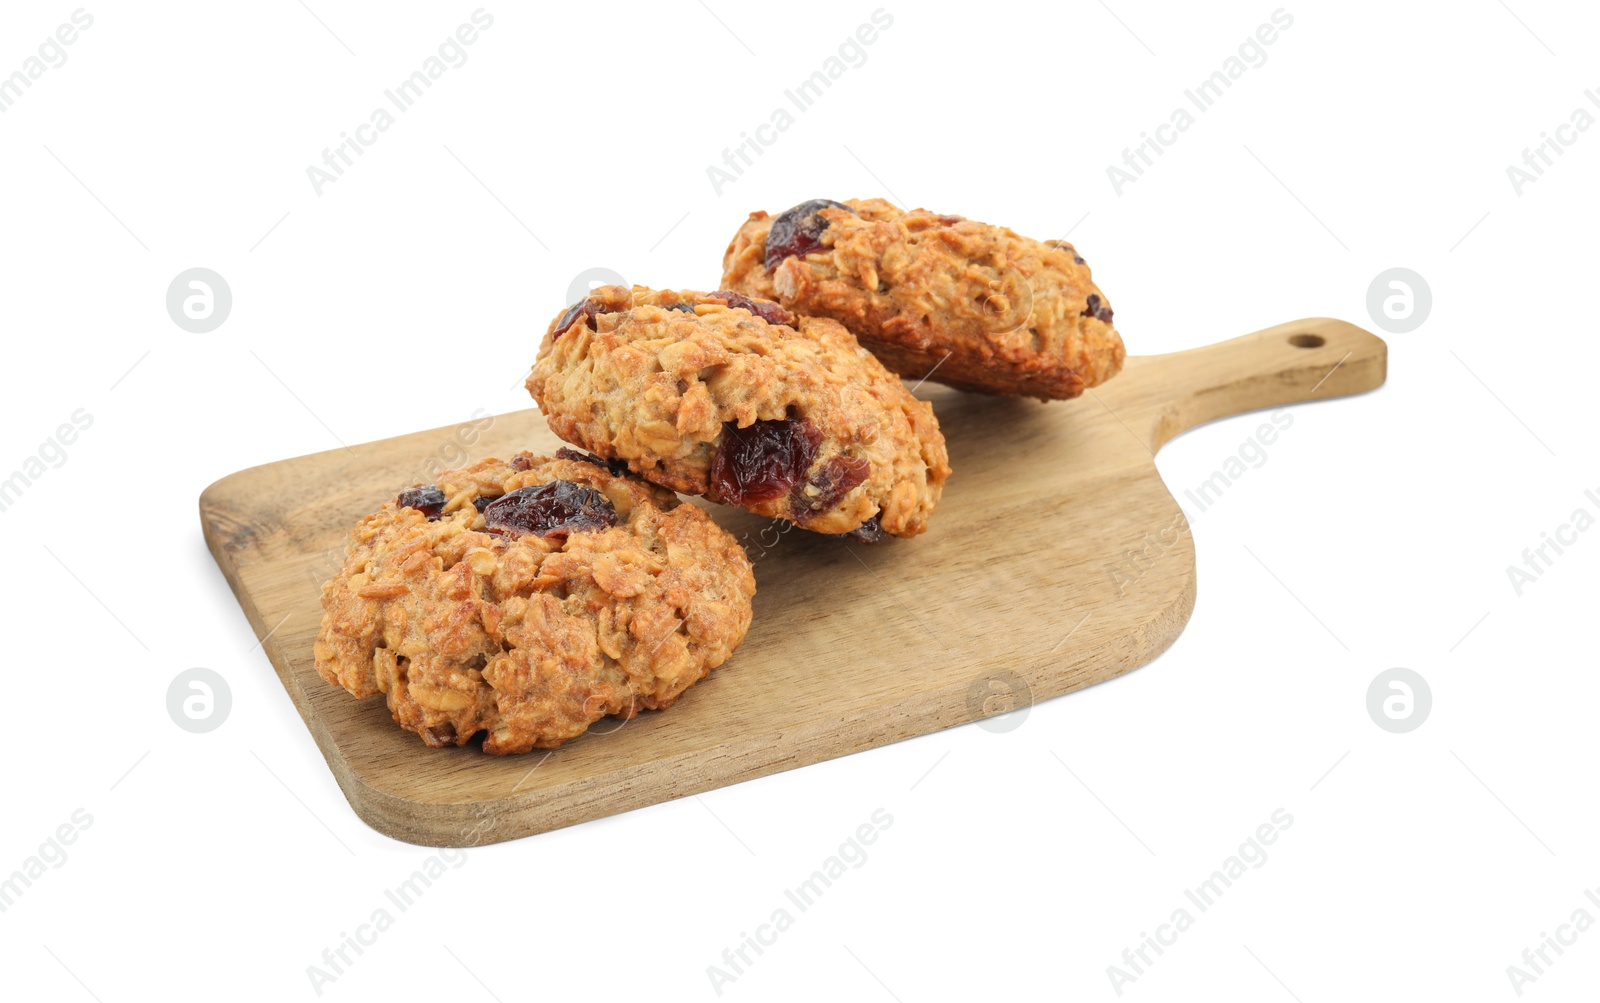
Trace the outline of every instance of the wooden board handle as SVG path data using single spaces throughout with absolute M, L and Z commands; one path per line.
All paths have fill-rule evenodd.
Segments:
M 1314 318 L 1283 324 L 1214 345 L 1163 355 L 1128 358 L 1124 374 L 1093 391 L 1154 452 L 1175 436 L 1191 428 L 1219 418 L 1275 406 L 1362 393 L 1382 385 L 1386 379 L 1387 345 L 1382 339 L 1354 325 L 1334 319 Z

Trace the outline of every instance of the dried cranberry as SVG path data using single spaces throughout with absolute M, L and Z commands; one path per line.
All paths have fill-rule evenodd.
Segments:
M 878 514 L 874 515 L 863 523 L 859 528 L 838 536 L 842 539 L 846 539 L 868 544 L 877 544 L 888 540 L 888 534 L 882 529 Z
M 487 531 L 497 534 L 518 536 L 529 533 L 543 537 L 566 536 L 572 532 L 600 530 L 617 524 L 617 514 L 608 499 L 593 488 L 572 482 L 559 480 L 545 484 L 521 488 L 494 500 L 484 511 Z
M 480 513 L 485 511 L 490 504 L 497 500 L 497 497 L 479 495 L 472 500 L 475 507 Z
M 1082 312 L 1084 316 L 1092 316 L 1104 323 L 1108 324 L 1112 323 L 1113 312 L 1109 305 L 1103 303 L 1099 295 L 1092 293 L 1087 297 L 1086 309 Z
M 767 501 L 780 497 L 804 479 L 815 457 L 821 435 L 801 418 L 758 421 L 743 429 L 732 423 L 725 423 L 723 436 L 712 461 L 710 473 L 711 486 L 723 502 L 738 505 Z
M 791 506 L 797 515 L 818 514 L 833 510 L 848 492 L 865 481 L 870 474 L 871 464 L 867 459 L 836 455 L 823 464 L 806 482 L 795 485 L 791 492 Z M 809 489 L 814 487 L 817 491 L 813 494 Z
M 440 518 L 443 508 L 447 501 L 445 493 L 437 486 L 414 487 L 401 493 L 395 501 L 398 505 L 415 509 L 421 512 L 431 521 Z
M 732 308 L 744 309 L 770 324 L 781 325 L 791 324 L 794 318 L 790 312 L 778 304 L 765 300 L 757 300 L 730 290 L 721 290 L 708 294 L 707 298 L 721 302 Z
M 453 722 L 448 721 L 439 725 L 423 728 L 421 733 L 425 743 L 434 748 L 457 742 L 457 733 Z
M 627 472 L 628 468 L 626 462 L 620 459 L 606 460 L 594 455 L 567 447 L 559 447 L 556 453 L 557 458 L 586 463 L 606 470 L 614 476 L 619 476 Z
M 811 253 L 822 246 L 820 236 L 829 224 L 818 212 L 825 208 L 835 208 L 855 212 L 849 207 L 833 200 L 813 199 L 795 206 L 775 217 L 768 231 L 765 246 L 765 264 L 768 269 L 774 268 L 786 258 Z
M 529 457 L 523 454 L 517 454 L 510 459 L 509 466 L 515 471 L 525 471 L 531 468 L 531 461 Z
M 603 310 L 600 304 L 592 298 L 586 298 L 569 307 L 556 322 L 553 332 L 556 336 L 562 334 L 581 318 L 591 330 L 597 330 L 597 324 L 595 319 Z

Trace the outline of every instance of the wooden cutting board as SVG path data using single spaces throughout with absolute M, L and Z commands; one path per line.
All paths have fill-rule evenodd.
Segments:
M 964 394 L 928 383 L 917 392 L 932 400 L 948 442 L 953 472 L 927 534 L 872 547 L 827 539 L 734 509 L 710 506 L 719 522 L 746 543 L 758 580 L 753 624 L 742 649 L 666 712 L 645 712 L 626 724 L 610 718 L 558 750 L 505 758 L 484 755 L 477 746 L 433 751 L 393 723 L 381 696 L 359 701 L 317 677 L 311 649 L 320 623 L 319 588 L 341 565 L 345 534 L 357 519 L 434 470 L 525 448 L 548 453 L 560 445 L 534 409 L 235 472 L 205 490 L 199 503 L 205 537 L 286 688 L 356 813 L 378 831 L 415 844 L 455 846 L 516 838 L 782 771 L 1007 712 L 1116 676 L 1151 661 L 1175 640 L 1192 612 L 1196 587 L 1194 552 L 1183 515 L 1156 472 L 1154 450 L 1199 423 L 1251 410 L 1367 391 L 1385 382 L 1386 345 L 1350 323 L 1318 318 L 1287 324 L 1213 346 L 1168 355 L 1129 358 L 1124 373 L 1075 401 L 1052 403 Z

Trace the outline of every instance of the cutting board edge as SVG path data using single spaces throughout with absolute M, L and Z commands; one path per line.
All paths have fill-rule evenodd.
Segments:
M 550 814 L 537 789 L 490 799 L 447 802 L 415 799 L 380 789 L 362 779 L 354 763 L 328 751 L 319 723 L 311 720 L 300 695 L 293 698 L 354 812 L 373 830 L 403 842 L 430 847 L 468 847 L 518 839 L 711 791 L 974 723 L 981 719 L 965 712 L 966 686 L 957 684 L 937 691 L 924 691 L 911 700 L 889 700 L 858 716 L 863 722 L 875 714 L 882 723 L 879 727 L 858 727 L 856 720 L 813 724 L 773 738 L 771 734 L 749 735 L 734 756 L 756 759 L 743 768 L 700 773 L 673 771 L 674 783 L 663 793 L 662 786 L 638 783 L 660 763 L 639 765 L 592 777 L 578 787 L 585 794 L 576 804 L 566 803 Z M 1173 601 L 1144 623 L 1138 645 L 1125 651 L 1114 668 L 1079 671 L 1076 681 L 1066 672 L 1063 687 L 1030 700 L 1030 706 L 1103 683 L 1152 664 L 1177 642 L 1192 615 L 1197 597 L 1197 577 L 1190 566 Z M 808 729 L 849 734 L 850 740 L 829 746 L 803 744 Z M 936 698 L 941 706 L 931 710 L 916 705 Z M 559 794 L 564 802 L 572 801 L 570 785 Z
M 391 792 L 367 780 L 356 763 L 346 757 L 293 672 L 291 660 L 273 635 L 261 647 L 354 813 L 376 832 L 410 844 L 433 847 L 466 847 L 517 839 L 709 791 L 976 722 L 965 706 L 965 687 L 959 684 L 919 693 L 908 699 L 888 699 L 857 715 L 864 722 L 876 717 L 877 726 L 838 728 L 839 721 L 809 727 L 849 735 L 849 741 L 808 740 L 806 726 L 793 730 L 774 743 L 770 734 L 750 735 L 732 755 L 751 762 L 737 769 L 714 772 L 673 771 L 674 782 L 667 791 L 642 783 L 655 764 L 637 765 L 598 775 L 578 786 L 583 795 L 574 801 L 571 787 L 564 788 L 555 812 L 537 789 L 485 800 L 429 801 Z M 1177 594 L 1143 625 L 1136 644 L 1120 652 L 1113 667 L 1061 669 L 1053 683 L 1050 676 L 1022 672 L 1034 694 L 1030 704 L 1056 699 L 1151 664 L 1178 640 L 1193 613 L 1198 588 L 1190 536 L 1186 533 L 1177 573 L 1161 576 L 1179 582 Z M 268 628 L 248 591 L 242 588 L 234 556 L 207 520 L 201 520 L 206 543 L 257 636 Z M 975 676 L 981 677 L 990 665 L 976 667 Z

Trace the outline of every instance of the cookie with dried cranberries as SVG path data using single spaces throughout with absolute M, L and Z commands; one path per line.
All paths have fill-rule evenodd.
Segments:
M 734 236 L 724 256 L 722 286 L 745 295 L 773 300 L 799 315 L 834 318 L 852 331 L 889 369 L 910 380 L 929 380 L 972 391 L 1068 400 L 1116 375 L 1125 361 L 1125 346 L 1113 323 L 1114 311 L 1076 248 L 1064 240 L 1035 241 L 1003 227 L 921 209 L 905 211 L 882 199 L 811 199 L 775 215 L 753 212 Z
M 855 533 L 858 540 L 923 533 L 949 473 L 945 443 L 929 403 L 919 400 L 841 325 L 829 319 L 800 317 L 773 301 L 732 290 L 701 292 L 606 286 L 562 311 L 547 332 L 526 385 L 558 436 L 657 484 L 788 521 L 824 535 Z M 803 241 L 806 226 L 799 225 L 792 236 Z
M 597 457 L 565 449 L 553 458 L 524 453 L 438 474 L 434 483 L 407 487 L 353 529 L 342 570 L 322 588 L 324 616 L 313 650 L 318 673 L 359 698 L 383 692 L 395 721 L 433 747 L 464 745 L 481 733 L 485 753 L 507 754 L 557 746 L 609 714 L 629 719 L 641 710 L 663 710 L 736 650 L 750 625 L 755 584 L 745 549 L 701 508 L 680 502 L 674 493 L 613 469 Z

